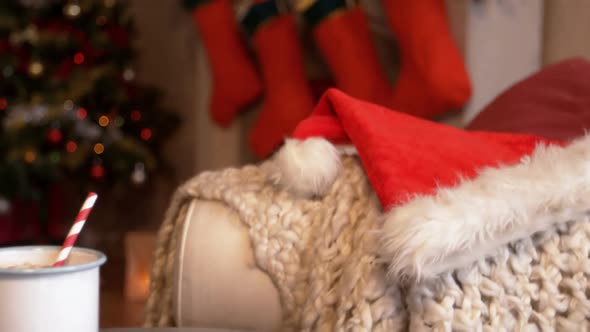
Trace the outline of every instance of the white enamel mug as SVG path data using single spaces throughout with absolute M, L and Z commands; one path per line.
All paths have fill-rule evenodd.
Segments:
M 106 257 L 103 253 L 93 250 L 74 247 L 67 264 L 61 267 L 54 267 L 32 269 L 28 268 L 7 268 L 14 265 L 29 264 L 50 266 L 56 258 L 60 248 L 51 246 L 29 246 L 0 248 L 0 331 L 21 332 L 96 332 L 99 328 L 99 274 L 100 266 L 106 262 Z

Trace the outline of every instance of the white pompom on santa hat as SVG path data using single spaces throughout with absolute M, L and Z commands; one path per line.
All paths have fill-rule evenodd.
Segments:
M 391 277 L 415 280 L 436 276 L 440 273 L 461 267 L 494 252 L 500 246 L 560 223 L 582 217 L 590 208 L 590 137 L 581 137 L 571 142 L 558 142 L 531 135 L 467 131 L 418 118 L 355 99 L 335 89 L 330 89 L 324 95 L 310 117 L 301 122 L 285 145 L 274 157 L 275 179 L 288 190 L 305 197 L 322 195 L 329 191 L 340 170 L 339 155 L 353 148 L 357 153 L 367 176 L 384 209 L 383 222 L 380 232 L 380 255 L 387 261 Z

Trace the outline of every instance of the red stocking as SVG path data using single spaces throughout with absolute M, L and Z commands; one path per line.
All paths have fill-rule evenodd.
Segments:
M 444 0 L 421 0 L 417 1 L 399 0 L 382 0 L 391 26 L 399 45 L 401 56 L 402 65 L 399 78 L 394 88 L 392 107 L 417 116 L 432 118 L 465 105 L 471 94 L 471 84 L 459 51 L 452 38 L 447 20 Z
M 303 52 L 294 19 L 291 15 L 279 15 L 274 2 L 266 1 L 254 5 L 244 23 L 249 25 L 252 32 L 252 43 L 258 58 L 265 85 L 266 92 L 264 103 L 250 134 L 249 141 L 251 147 L 256 156 L 263 158 L 267 156 L 283 142 L 284 138 L 290 134 L 298 123 L 310 114 L 314 106 L 313 96 L 305 75 L 303 60 Z M 267 15 L 273 15 L 269 19 Z
M 313 26 L 313 38 L 322 56 L 331 70 L 337 87 L 351 96 L 381 105 L 388 105 L 391 93 L 390 86 L 379 61 L 367 19 L 363 11 L 359 8 L 347 9 L 343 0 L 318 0 L 303 12 L 307 22 Z
M 196 6 L 193 12 L 193 18 L 200 35 L 207 54 L 211 70 L 212 83 L 212 98 L 210 108 L 212 118 L 220 125 L 225 127 L 229 125 L 238 111 L 245 106 L 255 101 L 260 95 L 262 91 L 262 86 L 254 64 L 249 57 L 244 44 L 240 37 L 230 0 L 211 0 Z

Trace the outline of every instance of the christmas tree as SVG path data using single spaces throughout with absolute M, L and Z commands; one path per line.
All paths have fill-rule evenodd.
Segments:
M 64 179 L 74 179 L 86 187 L 141 184 L 154 172 L 161 168 L 163 162 L 158 151 L 161 144 L 179 123 L 175 114 L 161 107 L 159 103 L 160 95 L 156 89 L 138 83 L 135 79 L 134 27 L 125 3 L 119 0 L 1 0 L 0 5 L 0 157 L 0 199 L 9 202 L 15 199 L 39 199 L 51 184 Z

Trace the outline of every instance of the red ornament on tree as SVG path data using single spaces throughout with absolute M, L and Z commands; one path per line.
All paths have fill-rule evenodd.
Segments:
M 81 52 L 77 52 L 74 56 L 74 63 L 79 65 L 83 63 L 85 59 L 84 54 Z
M 87 116 L 87 110 L 84 108 L 79 108 L 77 112 L 77 117 L 81 120 L 85 119 Z
M 142 116 L 141 112 L 137 110 L 132 110 L 130 114 L 130 117 L 132 121 L 136 121 L 136 122 L 140 120 Z
M 100 164 L 96 164 L 91 167 L 90 172 L 91 177 L 96 180 L 101 180 L 104 178 L 105 174 L 105 168 Z
M 76 143 L 73 141 L 68 141 L 66 145 L 66 151 L 70 153 L 72 153 L 76 151 L 78 147 Z
M 141 138 L 146 141 L 150 139 L 152 136 L 152 130 L 148 128 L 143 128 L 140 133 Z
M 54 128 L 54 129 L 49 130 L 48 135 L 48 141 L 51 143 L 55 144 L 60 143 L 63 138 L 63 135 L 61 130 L 57 129 Z

